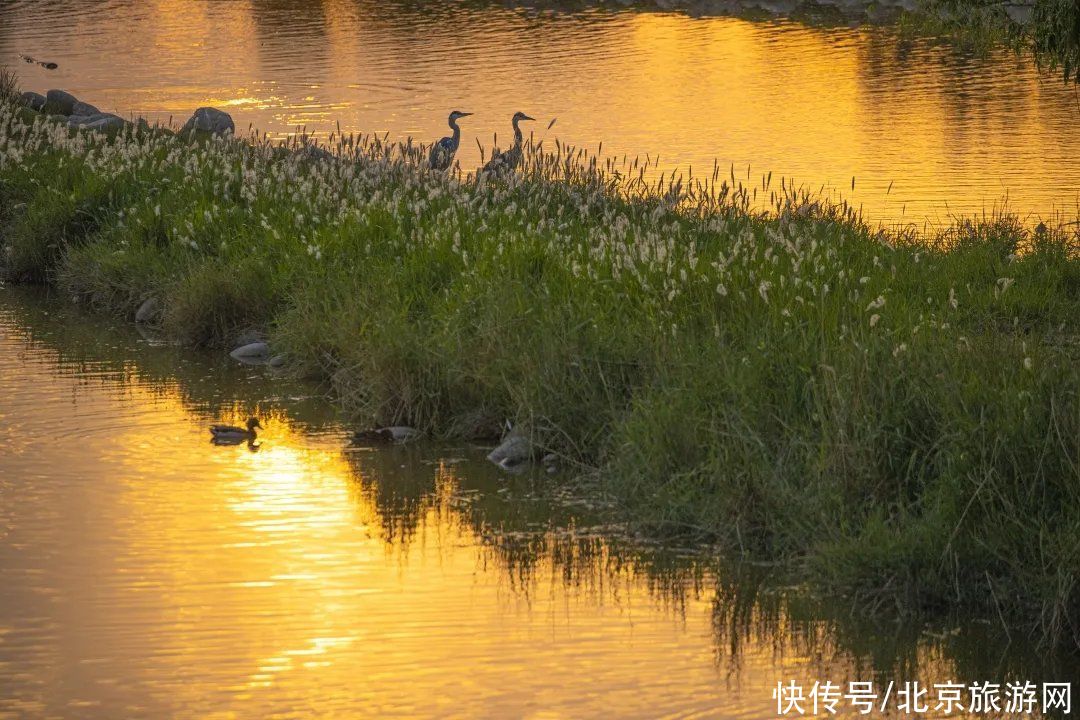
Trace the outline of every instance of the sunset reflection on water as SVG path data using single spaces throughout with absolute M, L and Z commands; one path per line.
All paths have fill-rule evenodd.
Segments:
M 707 554 L 669 552 L 608 522 L 582 498 L 562 498 L 550 479 L 505 476 L 479 461 L 483 451 L 467 446 L 348 447 L 346 430 L 311 387 L 135 338 L 21 293 L 0 290 L 0 623 L 0 718 L 45 717 L 492 717 L 773 717 L 772 689 L 779 680 L 807 683 L 901 677 L 933 682 L 983 671 L 937 645 L 872 626 L 855 627 L 788 613 L 780 592 L 757 571 L 718 574 Z M 240 421 L 256 412 L 266 426 L 257 448 L 212 446 L 205 426 L 212 420 Z

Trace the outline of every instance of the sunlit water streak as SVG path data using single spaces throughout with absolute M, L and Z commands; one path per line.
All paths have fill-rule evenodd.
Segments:
M 101 345 L 93 328 L 53 320 L 37 308 L 29 312 L 0 292 L 0 681 L 0 717 L 597 717 L 616 707 L 627 717 L 766 716 L 770 703 L 767 685 L 775 673 L 770 649 L 755 650 L 745 679 L 726 678 L 715 661 L 708 594 L 687 589 L 665 595 L 651 590 L 600 536 L 560 559 L 541 548 L 555 540 L 543 505 L 530 520 L 494 514 L 486 538 L 478 534 L 473 505 L 511 506 L 495 489 L 510 486 L 481 466 L 453 459 L 475 453 L 466 448 L 343 452 L 345 433 L 326 410 L 272 399 L 277 381 L 256 371 L 181 359 L 176 349 Z M 260 449 L 212 447 L 204 426 L 213 417 L 239 418 L 252 411 L 263 413 L 267 429 Z M 129 349 L 155 359 L 147 367 L 123 359 Z
M 505 476 L 479 461 L 476 448 L 423 446 L 382 449 L 347 448 L 347 431 L 311 387 L 294 385 L 259 368 L 235 367 L 112 328 L 24 292 L 0 291 L 0 717 L 159 718 L 164 717 L 763 718 L 775 715 L 771 689 L 778 679 L 849 681 L 905 672 L 926 682 L 954 677 L 954 666 L 932 645 L 897 640 L 896 629 L 849 631 L 854 637 L 839 643 L 830 623 L 778 614 L 750 582 L 721 580 L 700 556 L 671 557 L 627 538 L 579 500 L 560 499 L 549 480 Z M 259 448 L 211 446 L 205 427 L 213 418 L 239 419 L 258 412 L 267 427 Z
M 27 88 L 63 87 L 107 110 L 181 122 L 199 105 L 218 105 L 233 114 L 241 131 L 251 125 L 280 137 L 304 125 L 310 132 L 375 132 L 430 141 L 446 133 L 445 115 L 454 107 L 477 113 L 466 120 L 460 158 L 464 167 L 475 167 L 481 157 L 475 140 L 490 148 L 495 132 L 505 145 L 512 113 L 519 108 L 538 118 L 538 137 L 551 117 L 559 121 L 546 137 L 614 155 L 660 154 L 662 166 L 708 174 L 714 160 L 755 184 L 769 171 L 863 207 L 870 218 L 887 222 L 942 222 L 952 214 L 990 211 L 1004 202 L 1024 216 L 1076 215 L 1080 192 L 1080 102 L 1057 76 L 1039 76 L 1030 59 L 1002 51 L 981 58 L 927 40 L 902 40 L 885 28 L 811 28 L 785 21 L 755 23 L 729 18 L 692 18 L 675 14 L 596 11 L 561 13 L 461 4 L 334 0 L 277 3 L 269 0 L 53 2 L 0 2 L 0 63 L 16 65 Z M 60 63 L 55 71 L 17 62 L 22 53 Z

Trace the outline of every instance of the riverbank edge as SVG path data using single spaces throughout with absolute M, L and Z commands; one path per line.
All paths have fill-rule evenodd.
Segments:
M 518 256 L 492 252 L 492 260 L 509 268 L 526 260 L 525 277 L 490 276 L 476 298 L 519 304 L 512 316 L 530 338 L 503 354 L 496 348 L 485 366 L 495 382 L 482 393 L 450 388 L 424 347 L 434 337 L 425 314 L 395 312 L 385 301 L 369 297 L 373 291 L 417 293 L 415 288 L 368 279 L 371 287 L 352 287 L 345 295 L 387 312 L 345 322 L 369 352 L 341 357 L 350 338 L 318 315 L 338 287 L 330 283 L 326 297 L 319 291 L 319 275 L 238 313 L 232 305 L 246 303 L 274 278 L 239 256 L 239 265 L 167 264 L 170 249 L 150 244 L 136 264 L 109 265 L 117 256 L 131 251 L 139 235 L 126 228 L 110 193 L 85 185 L 95 177 L 84 168 L 73 168 L 72 202 L 54 203 L 44 182 L 12 191 L 11 166 L 0 174 L 5 203 L 0 209 L 0 229 L 4 243 L 26 242 L 40 253 L 37 276 L 23 272 L 18 279 L 50 282 L 74 298 L 103 311 L 130 318 L 149 296 L 160 298 L 170 313 L 154 317 L 177 340 L 225 347 L 263 333 L 290 354 L 299 372 L 316 374 L 333 386 L 339 402 L 352 412 L 368 411 L 381 421 L 408 420 L 438 434 L 456 437 L 491 436 L 506 418 L 513 417 L 532 432 L 541 446 L 557 451 L 622 504 L 630 517 L 652 532 L 686 534 L 719 540 L 725 547 L 751 556 L 786 557 L 828 592 L 843 593 L 866 612 L 887 611 L 891 601 L 900 612 L 953 611 L 962 606 L 998 616 L 1007 626 L 1035 631 L 1057 646 L 1076 642 L 1072 623 L 1079 609 L 1076 587 L 1059 585 L 1058 578 L 1072 573 L 1077 558 L 1069 553 L 1021 573 L 1031 562 L 1021 551 L 1054 520 L 1065 527 L 1080 527 L 1080 518 L 1070 507 L 1028 503 L 1035 527 L 1008 539 L 1007 546 L 1019 554 L 1011 560 L 978 552 L 985 526 L 967 538 L 968 511 L 975 505 L 984 510 L 979 490 L 992 480 L 1010 493 L 1021 490 L 1020 482 L 1032 478 L 1032 457 L 1047 466 L 1036 478 L 1058 497 L 1076 483 L 1077 408 L 1076 326 L 1068 322 L 1080 304 L 1076 253 L 1070 239 L 1043 228 L 1033 235 L 1007 218 L 962 222 L 937 238 L 922 238 L 928 255 L 940 254 L 941 262 L 994 264 L 976 272 L 1001 286 L 996 273 L 1010 264 L 1039 273 L 1050 289 L 1038 297 L 1024 297 L 1023 343 L 991 316 L 980 315 L 967 335 L 946 334 L 955 345 L 935 364 L 945 383 L 959 384 L 980 398 L 979 382 L 997 386 L 988 376 L 959 374 L 951 362 L 963 359 L 973 346 L 989 351 L 997 341 L 1009 341 L 984 360 L 982 372 L 1000 373 L 1003 358 L 1016 365 L 1017 378 L 1028 381 L 1028 342 L 1052 345 L 1039 359 L 1042 384 L 1018 384 L 1021 397 L 1026 392 L 1046 400 L 1051 414 L 1035 420 L 992 417 L 990 427 L 975 422 L 972 438 L 1004 453 L 1010 437 L 1017 443 L 1004 465 L 993 455 L 968 468 L 961 450 L 950 460 L 924 455 L 924 449 L 899 448 L 895 458 L 864 457 L 820 436 L 824 419 L 811 417 L 831 410 L 820 403 L 848 402 L 847 393 L 870 393 L 856 398 L 872 408 L 879 402 L 898 405 L 907 423 L 926 412 L 925 401 L 937 388 L 916 381 L 929 367 L 877 389 L 844 388 L 844 384 L 884 381 L 879 368 L 835 356 L 794 384 L 781 379 L 790 357 L 806 352 L 802 344 L 785 348 L 783 337 L 770 335 L 781 363 L 740 390 L 725 376 L 699 372 L 714 362 L 728 363 L 727 352 L 699 346 L 707 333 L 689 332 L 677 346 L 667 346 L 661 335 L 648 335 L 652 360 L 620 346 L 634 337 L 619 338 L 617 326 L 604 336 L 612 346 L 593 345 L 609 357 L 592 369 L 582 369 L 580 339 L 563 350 L 574 359 L 566 365 L 552 327 L 527 328 L 541 296 L 519 282 L 535 273 L 534 247 Z M 849 216 L 834 214 L 809 201 L 786 215 L 763 219 L 743 210 L 728 208 L 724 219 L 763 234 L 792 232 L 792 227 L 838 241 L 855 243 L 876 276 L 882 275 L 878 257 L 891 242 L 896 261 L 919 263 L 920 250 L 911 250 L 911 238 L 883 237 Z M 894 439 L 875 436 L 894 423 L 886 406 L 871 411 L 883 415 L 872 428 L 847 421 L 848 444 L 872 430 L 862 441 L 891 453 Z M 485 306 L 476 306 L 450 334 L 465 338 L 506 326 L 507 317 L 485 317 Z M 824 542 L 813 526 L 855 500 L 870 507 L 849 508 L 854 529 L 823 528 Z M 1054 430 L 1067 436 L 1049 450 L 1023 446 L 1025 432 Z M 447 261 L 420 248 L 420 266 L 408 268 L 414 282 L 440 282 L 426 264 Z M 772 383 L 801 392 L 819 385 L 825 393 L 806 407 L 807 398 L 781 398 L 766 390 Z M 545 346 L 554 354 L 541 366 L 542 356 L 502 369 L 516 351 Z M 834 457 L 811 461 L 790 454 L 811 441 Z M 945 525 L 924 504 L 961 503 L 943 515 L 959 524 Z M 873 329 L 885 300 L 882 294 L 867 306 L 868 326 Z M 57 216 L 27 220 L 27 207 L 37 201 Z M 894 359 L 920 346 L 915 338 L 887 348 Z M 575 402 L 604 413 L 603 423 L 580 417 Z M 656 197 L 640 198 L 641 222 L 656 212 Z M 718 422 L 760 426 L 736 438 Z M 914 442 L 928 430 L 917 425 L 901 431 L 905 442 Z M 884 514 L 873 505 L 887 497 L 890 507 L 898 502 L 897 489 L 906 500 Z M 511 379 L 533 386 L 529 391 L 494 387 Z M 215 140 L 198 139 L 191 152 L 215 148 Z M 968 592 L 951 591 L 960 580 L 980 583 Z M 817 430 L 784 428 L 802 417 Z M 188 207 L 172 221 L 177 225 L 194 220 Z M 994 583 L 1004 583 L 1014 590 L 1001 601 Z M 397 240 L 380 232 L 402 219 L 382 218 L 388 224 L 377 234 L 385 241 Z M 1028 277 L 1014 293 L 1037 291 Z M 723 374 L 747 366 L 744 354 L 735 366 L 724 365 Z M 766 349 L 757 359 L 767 366 L 777 362 Z M 791 462 L 797 469 L 777 474 L 776 463 Z M 817 482 L 800 483 L 802 471 L 821 476 Z M 716 414 L 718 400 L 740 411 Z M 316 259 L 322 245 L 307 244 L 307 255 Z M 37 235 L 50 228 L 60 231 L 42 243 Z M 767 302 L 767 280 L 753 288 Z M 470 351 L 487 346 L 497 335 L 470 345 Z M 1002 514 L 1001 497 L 992 497 L 990 505 Z M 804 502 L 808 517 L 797 520 L 799 502 Z M 509 282 L 516 285 L 508 296 L 498 285 Z M 316 163 L 303 148 L 291 153 Z M 571 290 L 553 280 L 547 290 Z M 963 432 L 945 422 L 940 428 L 950 433 Z M 995 531 L 1010 524 L 995 516 Z M 1015 249 L 1027 245 L 1026 254 L 1018 261 Z M 616 315 L 592 319 L 610 324 Z M 864 471 L 881 477 L 858 480 Z M 943 476 L 956 487 L 940 487 Z M 965 561 L 976 561 L 973 568 L 958 567 Z M 765 414 L 756 420 L 755 402 Z M 515 200 L 496 199 L 502 208 Z M 758 302 L 742 294 L 740 303 Z M 957 304 L 950 289 L 946 303 Z M 833 477 L 838 470 L 855 475 Z M 389 352 L 374 341 L 392 345 Z M 897 391 L 917 397 L 891 396 Z M 966 439 L 959 447 L 973 449 Z M 425 295 L 420 305 L 434 302 Z

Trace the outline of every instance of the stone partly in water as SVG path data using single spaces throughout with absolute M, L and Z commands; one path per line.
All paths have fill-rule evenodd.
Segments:
M 76 104 L 79 102 L 76 97 L 62 90 L 52 89 L 47 92 L 46 100 L 50 110 L 55 113 L 68 116 L 72 115 Z
M 213 107 L 203 107 L 198 109 L 182 128 L 184 132 L 195 130 L 207 132 L 217 135 L 231 135 L 236 131 L 232 118 L 226 113 Z
M 538 450 L 529 437 L 512 431 L 487 457 L 489 461 L 505 468 L 514 468 L 531 461 L 537 456 Z
M 286 366 L 287 362 L 287 357 L 283 354 L 279 354 L 270 358 L 267 363 L 269 367 L 276 369 L 280 369 Z
M 259 341 L 246 344 L 236 348 L 229 354 L 232 358 L 247 364 L 261 364 L 266 362 L 270 355 L 270 349 L 267 343 Z
M 156 298 L 150 297 L 143 302 L 137 310 L 134 318 L 136 323 L 147 323 L 151 322 L 159 315 L 160 309 L 160 303 Z
M 353 444 L 376 443 L 404 443 L 416 439 L 421 434 L 416 429 L 405 426 L 390 426 L 382 428 L 359 431 L 353 435 Z
M 102 114 L 100 110 L 91 104 L 80 101 L 74 103 L 71 116 L 76 117 L 84 117 Z
M 33 110 L 38 111 L 42 110 L 47 100 L 45 96 L 35 92 L 28 91 L 21 94 L 21 102 L 27 107 Z

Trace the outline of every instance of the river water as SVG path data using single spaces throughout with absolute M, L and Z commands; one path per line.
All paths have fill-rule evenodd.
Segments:
M 1080 198 L 1080 100 L 1056 75 L 1039 75 L 1030 58 L 1003 51 L 974 55 L 938 41 L 904 39 L 888 28 L 813 27 L 779 19 L 763 22 L 668 13 L 601 10 L 541 11 L 475 2 L 216 0 L 2 0 L 0 4 L 0 63 L 15 66 L 25 89 L 64 88 L 108 111 L 183 122 L 197 106 L 216 105 L 232 113 L 240 131 L 252 126 L 281 137 L 303 126 L 311 133 L 374 132 L 431 141 L 447 133 L 446 116 L 454 108 L 476 113 L 465 121 L 460 160 L 466 169 L 479 163 L 478 141 L 491 148 L 495 132 L 506 144 L 510 116 L 519 109 L 537 118 L 535 134 L 615 156 L 659 155 L 661 168 L 709 174 L 715 161 L 753 187 L 768 172 L 849 201 L 876 222 L 943 223 L 956 214 L 991 212 L 1005 205 L 1033 224 L 1038 217 L 1076 220 Z M 59 64 L 55 71 L 20 62 L 21 54 Z
M 1005 641 L 988 617 L 932 628 L 861 619 L 856 606 L 827 610 L 804 591 L 785 587 L 774 568 L 729 566 L 704 550 L 665 548 L 621 529 L 593 498 L 568 494 L 546 475 L 509 476 L 482 461 L 485 448 L 423 444 L 387 448 L 349 447 L 349 430 L 315 387 L 277 377 L 269 370 L 193 353 L 91 317 L 39 292 L 0 287 L 0 718 L 602 718 L 775 718 L 775 683 L 876 682 L 880 693 L 889 682 L 1074 681 L 1077 667 L 1066 660 L 1039 658 L 1021 643 Z M 255 448 L 211 445 L 207 424 L 241 420 L 255 413 L 267 428 Z M 838 714 L 855 717 L 855 709 L 841 704 Z

